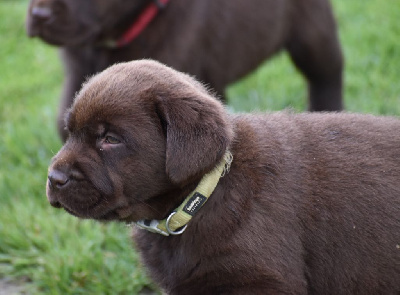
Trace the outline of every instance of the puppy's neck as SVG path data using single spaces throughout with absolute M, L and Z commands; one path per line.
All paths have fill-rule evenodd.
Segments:
M 151 232 L 160 234 L 165 236 L 182 234 L 190 221 L 201 208 L 212 194 L 218 183 L 220 178 L 224 176 L 229 171 L 231 163 L 233 159 L 232 154 L 227 150 L 223 158 L 217 166 L 207 174 L 205 174 L 197 186 L 186 198 L 181 205 L 172 211 L 166 219 L 160 220 L 140 220 L 134 224 L 141 228 Z

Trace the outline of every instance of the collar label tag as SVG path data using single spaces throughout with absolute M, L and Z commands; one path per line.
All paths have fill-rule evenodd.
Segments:
M 189 200 L 186 204 L 183 209 L 183 211 L 192 216 L 194 216 L 198 210 L 202 207 L 202 205 L 206 202 L 207 198 L 198 192 L 196 192 Z

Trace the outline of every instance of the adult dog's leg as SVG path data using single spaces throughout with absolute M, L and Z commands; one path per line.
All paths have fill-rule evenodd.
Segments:
M 287 47 L 293 61 L 300 71 L 306 76 L 309 86 L 309 98 L 310 102 L 309 107 L 309 111 L 339 111 L 343 109 L 342 94 L 342 88 L 343 58 L 337 33 L 336 25 L 329 2 L 324 0 L 311 0 L 298 3 L 299 7 L 293 10 L 293 22 L 291 33 Z

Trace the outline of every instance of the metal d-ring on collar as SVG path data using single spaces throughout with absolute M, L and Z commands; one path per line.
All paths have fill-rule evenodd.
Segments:
M 165 227 L 169 234 L 174 235 L 179 235 L 183 233 L 186 229 L 187 228 L 187 224 L 184 226 L 179 230 L 174 231 L 170 229 L 169 224 L 171 217 L 177 213 L 174 210 L 169 216 L 166 221 Z

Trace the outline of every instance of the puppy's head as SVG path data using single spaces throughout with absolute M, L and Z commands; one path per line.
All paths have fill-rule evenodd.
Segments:
M 104 35 L 110 34 L 116 27 L 120 25 L 124 26 L 124 22 L 131 22 L 131 16 L 132 12 L 140 10 L 140 7 L 147 1 L 103 0 L 87 0 L 83 1 L 79 0 L 30 0 L 26 22 L 27 32 L 30 37 L 38 36 L 45 41 L 51 44 L 61 46 L 74 46 L 93 43 L 104 37 Z
M 216 165 L 229 145 L 232 137 L 232 131 L 221 103 L 211 96 L 202 85 L 186 75 L 153 61 L 144 60 L 115 65 L 89 80 L 78 94 L 65 122 L 70 135 L 65 144 L 53 159 L 49 169 L 47 185 L 47 198 L 53 206 L 65 208 L 70 213 L 83 218 L 131 220 L 163 218 L 162 208 L 171 206 L 168 196 L 199 179 Z

